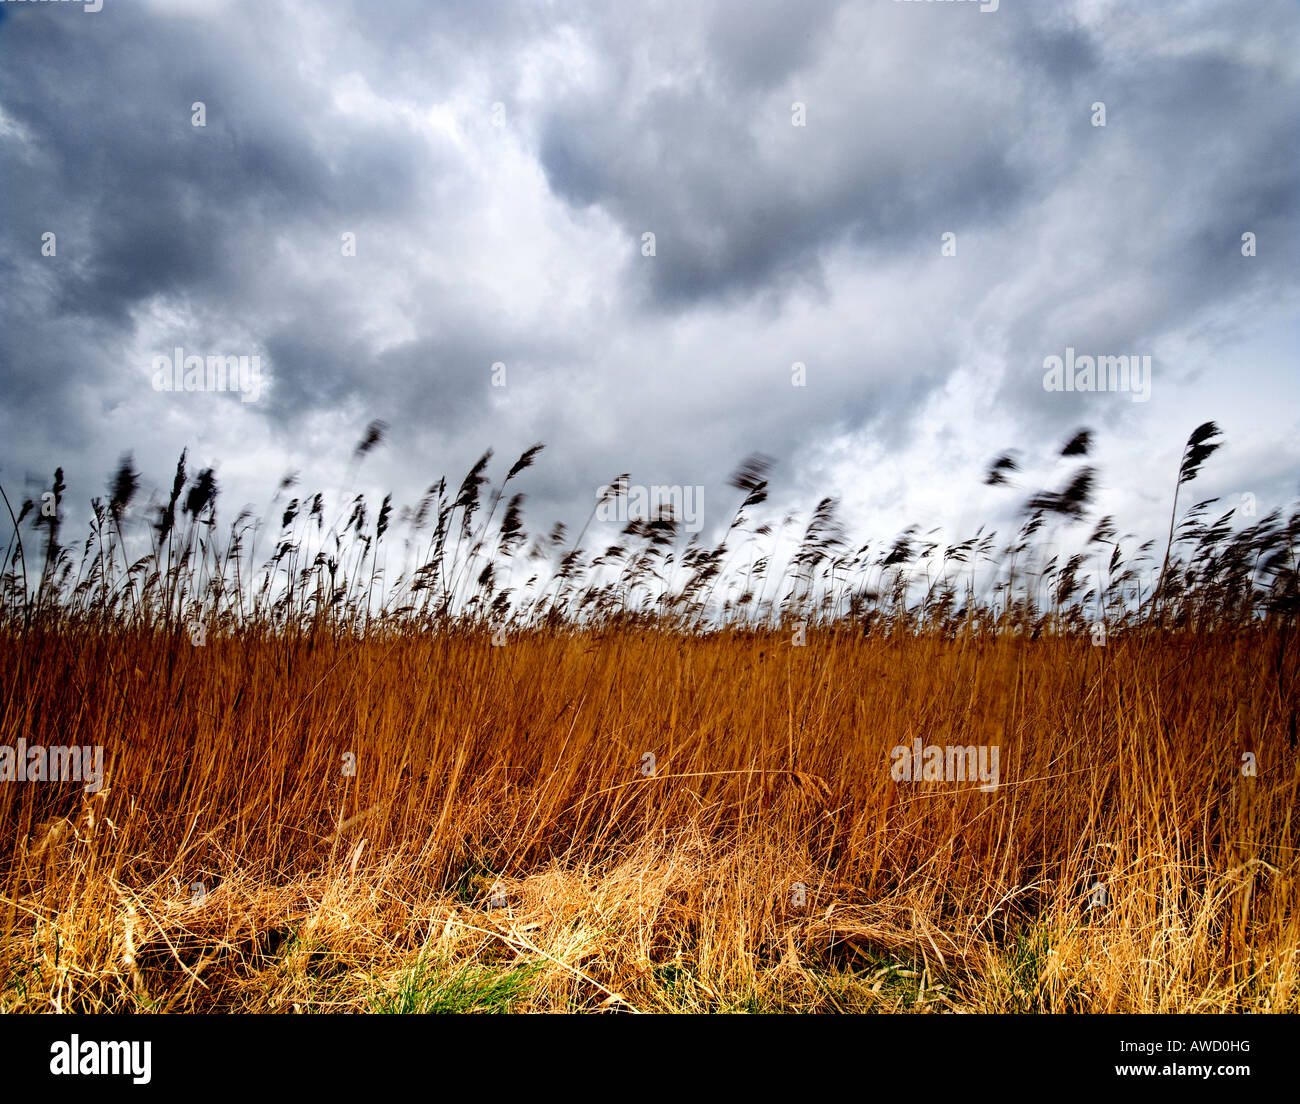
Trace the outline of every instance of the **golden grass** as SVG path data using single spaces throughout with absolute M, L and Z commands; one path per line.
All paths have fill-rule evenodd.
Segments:
M 1296 647 L 1280 630 L 1114 635 L 1104 648 L 1076 638 L 873 636 L 813 629 L 799 648 L 788 633 L 531 632 L 494 647 L 488 631 L 286 640 L 259 633 L 192 646 L 185 635 L 37 630 L 0 634 L 6 696 L 0 744 L 104 745 L 107 787 L 93 796 L 73 782 L 0 783 L 0 1009 L 10 1012 L 139 1011 L 541 1010 L 1298 1011 Z M 1001 786 L 990 794 L 969 783 L 894 783 L 888 749 L 917 737 L 928 744 L 999 745 Z M 1108 887 L 1108 906 L 1087 911 L 1087 890 L 1096 880 Z M 1257 753 L 1258 777 L 1241 775 L 1242 750 Z

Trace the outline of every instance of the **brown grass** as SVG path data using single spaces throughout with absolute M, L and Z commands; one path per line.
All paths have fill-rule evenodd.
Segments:
M 1275 625 L 1196 634 L 1148 629 L 1093 647 L 1086 636 L 875 634 L 811 627 L 801 648 L 787 632 L 536 631 L 513 633 L 498 647 L 488 631 L 213 637 L 197 648 L 183 632 L 45 627 L 0 632 L 4 697 L 0 743 L 103 744 L 106 789 L 90 796 L 75 781 L 0 785 L 0 1011 L 672 1010 L 1298 1011 L 1296 641 Z M 888 750 L 917 736 L 927 744 L 999 745 L 1001 787 L 891 781 Z M 1087 910 L 1088 888 L 1105 884 L 1109 904 Z M 1240 772 L 1244 750 L 1257 754 L 1257 778 Z

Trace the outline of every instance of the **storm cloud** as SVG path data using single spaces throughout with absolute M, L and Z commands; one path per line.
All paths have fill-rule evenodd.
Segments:
M 1100 507 L 1126 527 L 1154 536 L 1187 431 L 1213 417 L 1229 442 L 1204 475 L 1206 496 L 1254 493 L 1265 508 L 1292 499 L 1300 466 L 1296 365 L 1300 91 L 1300 13 L 1292 3 L 1014 3 L 735 3 L 555 4 L 368 2 L 106 2 L 98 13 L 74 3 L 0 3 L 0 382 L 0 482 L 21 497 L 63 465 L 72 502 L 88 503 L 126 449 L 152 480 L 166 480 L 182 447 L 221 474 L 224 513 L 266 500 L 282 472 L 298 469 L 311 489 L 336 484 L 367 421 L 389 423 L 388 446 L 367 459 L 366 480 L 410 503 L 440 473 L 455 481 L 489 445 L 507 462 L 537 439 L 549 448 L 525 479 L 533 528 L 585 517 L 595 489 L 625 470 L 640 482 L 705 486 L 707 531 L 726 526 L 736 499 L 724 480 L 743 455 L 773 456 L 773 512 L 839 496 L 850 528 L 879 536 L 912 520 L 956 529 L 1008 510 L 1010 498 L 980 484 L 987 461 L 1010 445 L 1051 462 L 1062 440 L 1082 424 L 1097 429 Z M 156 392 L 150 365 L 179 346 L 193 355 L 259 356 L 267 385 L 255 403 L 233 394 Z M 1151 398 L 1044 390 L 1044 358 L 1079 354 L 1152 356 Z

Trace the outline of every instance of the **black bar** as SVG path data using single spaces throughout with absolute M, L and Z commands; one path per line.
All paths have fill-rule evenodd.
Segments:
M 762 1016 L 687 1025 L 672 1016 L 638 1024 L 629 1016 L 560 1023 L 555 1016 L 504 1017 L 453 1024 L 445 1017 L 340 1016 L 7 1016 L 10 1088 L 83 1097 L 110 1081 L 132 1095 L 166 1092 L 291 1091 L 397 1090 L 423 1084 L 436 1094 L 473 1091 L 522 1099 L 543 1090 L 589 1091 L 598 1096 L 691 1086 L 693 1094 L 713 1080 L 721 1090 L 753 1084 L 765 1090 L 815 1092 L 845 1078 L 875 1096 L 882 1091 L 1003 1090 L 1020 1088 L 1074 1097 L 1128 1082 L 1158 1092 L 1176 1085 L 1181 1096 L 1222 1093 L 1280 1079 L 1290 1071 L 1297 1032 L 1294 1016 L 1034 1016 L 933 1015 L 855 1017 L 832 1025 L 812 1023 L 809 1017 Z M 147 1084 L 127 1074 L 51 1073 L 51 1065 L 75 1037 L 87 1062 L 87 1042 L 149 1042 Z

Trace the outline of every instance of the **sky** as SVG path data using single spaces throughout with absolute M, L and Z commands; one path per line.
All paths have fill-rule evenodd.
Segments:
M 365 458 L 356 487 L 410 505 L 442 474 L 454 484 L 489 446 L 496 479 L 533 442 L 547 448 L 520 480 L 529 531 L 582 526 L 600 487 L 625 471 L 633 484 L 702 487 L 701 538 L 723 533 L 741 497 L 726 480 L 746 455 L 771 457 L 769 517 L 808 510 L 830 494 L 854 543 L 886 542 L 910 522 L 963 539 L 980 526 L 1011 530 L 1026 497 L 1067 477 L 1059 447 L 1079 427 L 1095 430 L 1097 509 L 1140 537 L 1164 535 L 1181 448 L 1194 426 L 1213 418 L 1226 439 L 1197 482 L 1196 496 L 1286 509 L 1300 493 L 1300 267 L 1300 4 L 1083 0 L 601 3 L 127 0 L 0 3 L 0 482 L 11 501 L 37 497 L 62 465 L 73 526 L 128 450 L 144 479 L 137 512 L 166 491 L 182 448 L 192 469 L 215 467 L 225 523 L 246 504 L 261 514 L 286 472 L 307 492 L 347 487 L 353 448 L 372 419 L 387 422 L 386 441 Z M 1049 357 L 1149 362 L 1148 390 L 1053 391 L 1043 385 Z M 161 390 L 158 367 L 183 356 L 249 357 L 245 390 Z M 1023 469 L 1010 488 L 983 485 L 988 463 L 1015 447 Z

